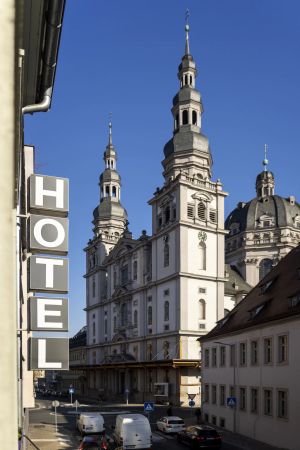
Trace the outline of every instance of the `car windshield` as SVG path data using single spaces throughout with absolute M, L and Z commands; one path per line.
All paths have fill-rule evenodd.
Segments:
M 218 432 L 217 434 L 216 430 L 197 430 L 197 434 L 200 436 L 207 437 L 205 438 L 210 437 L 216 437 L 218 436 Z
M 175 425 L 180 424 L 184 424 L 184 421 L 180 419 L 176 420 L 169 420 L 168 423 L 171 424 L 177 424 Z

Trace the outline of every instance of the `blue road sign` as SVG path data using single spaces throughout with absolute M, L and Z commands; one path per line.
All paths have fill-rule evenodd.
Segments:
M 74 388 L 69 388 L 69 394 L 74 394 L 75 390 Z
M 237 402 L 237 401 L 236 397 L 227 397 L 227 406 L 231 407 L 235 407 Z
M 144 412 L 153 412 L 154 410 L 154 403 L 152 402 L 145 402 L 144 405 Z
M 195 402 L 192 400 L 189 401 L 189 406 L 192 407 L 196 406 L 195 405 Z

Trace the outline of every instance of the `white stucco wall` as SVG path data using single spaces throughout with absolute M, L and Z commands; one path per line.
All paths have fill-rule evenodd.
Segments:
M 299 450 L 299 439 L 298 434 L 299 421 L 300 387 L 298 381 L 298 375 L 300 371 L 300 356 L 299 352 L 300 328 L 300 321 L 298 319 L 269 325 L 224 338 L 216 338 L 217 342 L 239 346 L 240 342 L 247 341 L 247 363 L 246 367 L 240 367 L 238 357 L 236 368 L 229 365 L 229 353 L 230 347 L 226 346 L 226 355 L 227 359 L 225 367 L 219 367 L 219 360 L 216 368 L 211 367 L 211 347 L 217 347 L 218 357 L 220 344 L 210 341 L 203 343 L 202 350 L 203 359 L 206 348 L 210 350 L 210 367 L 202 366 L 202 391 L 204 391 L 204 385 L 209 383 L 210 393 L 210 403 L 203 403 L 203 414 L 208 414 L 210 422 L 212 415 L 216 416 L 218 426 L 220 417 L 225 419 L 225 428 L 233 431 L 234 425 L 234 414 L 236 414 L 236 432 L 267 443 L 276 446 L 293 450 Z M 235 369 L 235 381 L 238 405 L 235 411 L 226 406 L 220 406 L 217 393 L 217 405 L 211 404 L 211 385 L 215 384 L 218 388 L 221 384 L 226 386 L 226 398 L 229 394 L 229 386 L 233 386 L 234 374 Z M 277 417 L 277 389 L 288 390 L 288 414 L 286 419 Z M 286 333 L 288 337 L 288 362 L 283 364 L 278 363 L 278 348 L 277 344 L 278 336 Z M 273 364 L 263 365 L 263 341 L 264 337 L 273 337 Z M 273 412 L 271 417 L 263 414 L 263 388 L 273 390 Z M 259 364 L 251 367 L 250 358 L 250 340 L 259 340 Z M 250 388 L 259 388 L 259 403 L 258 414 L 250 412 Z M 247 387 L 247 406 L 246 411 L 239 410 L 239 397 L 238 393 L 239 387 Z

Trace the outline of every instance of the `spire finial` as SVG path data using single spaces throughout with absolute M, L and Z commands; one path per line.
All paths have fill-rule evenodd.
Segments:
M 112 114 L 110 111 L 109 116 L 109 145 L 112 145 Z
M 266 143 L 264 146 L 264 157 L 263 164 L 265 173 L 267 170 L 267 166 L 269 162 L 267 158 L 267 154 L 268 146 Z
M 189 43 L 189 20 L 190 14 L 189 9 L 187 9 L 185 15 L 185 20 L 186 24 L 185 25 L 186 36 L 185 49 L 185 54 L 188 55 L 190 54 Z

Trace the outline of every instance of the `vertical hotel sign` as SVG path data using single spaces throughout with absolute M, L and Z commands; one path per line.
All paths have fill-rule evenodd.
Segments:
M 29 202 L 30 206 L 29 229 L 29 242 L 31 255 L 29 259 L 29 291 L 36 294 L 29 298 L 29 327 L 31 331 L 44 332 L 59 331 L 63 332 L 68 331 L 69 324 L 68 309 L 68 299 L 61 294 L 68 294 L 68 261 L 66 257 L 68 253 L 68 222 L 69 200 L 69 185 L 67 179 L 33 174 L 29 179 Z M 32 337 L 29 341 L 30 360 L 29 365 L 29 370 L 69 370 L 69 338 Z

